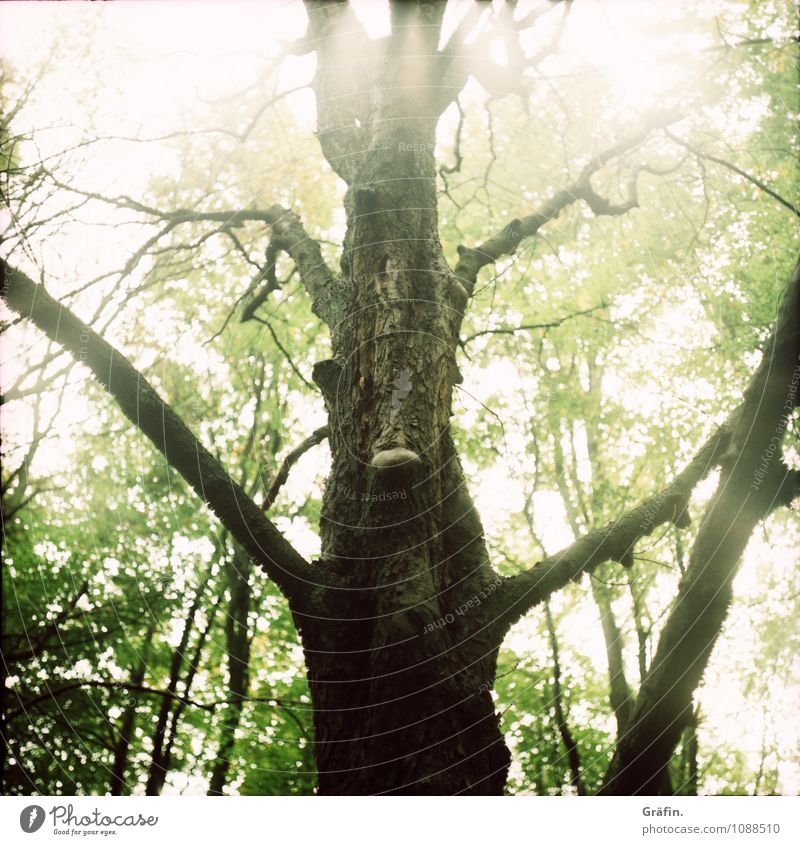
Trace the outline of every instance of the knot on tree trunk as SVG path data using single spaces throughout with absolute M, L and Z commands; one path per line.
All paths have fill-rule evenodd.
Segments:
M 370 465 L 381 475 L 403 478 L 413 476 L 422 463 L 418 454 L 412 450 L 400 447 L 381 450 L 373 455 Z

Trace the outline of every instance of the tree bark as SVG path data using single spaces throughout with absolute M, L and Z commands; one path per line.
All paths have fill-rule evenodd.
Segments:
M 509 761 L 490 693 L 502 633 L 475 612 L 497 580 L 490 567 L 480 522 L 472 505 L 450 434 L 451 394 L 458 375 L 455 358 L 466 293 L 446 264 L 439 241 L 434 150 L 436 125 L 442 105 L 426 57 L 436 57 L 441 4 L 393 3 L 393 37 L 369 47 L 373 73 L 364 92 L 343 91 L 354 119 L 343 127 L 340 110 L 329 118 L 323 104 L 341 69 L 342 50 L 353 55 L 354 24 L 348 11 L 333 5 L 309 5 L 312 30 L 318 39 L 319 134 L 330 163 L 349 184 L 345 201 L 347 225 L 337 306 L 339 321 L 331 326 L 333 359 L 316 364 L 314 375 L 327 404 L 332 465 L 321 514 L 322 568 L 335 572 L 345 588 L 320 591 L 319 613 L 296 616 L 304 645 L 314 706 L 320 793 L 413 793 L 420 794 L 501 793 Z

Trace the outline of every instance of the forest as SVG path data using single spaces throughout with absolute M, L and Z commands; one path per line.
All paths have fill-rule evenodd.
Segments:
M 7 795 L 784 795 L 800 793 L 800 262 L 800 27 L 797 0 L 353 0 L 261 3 L 5 4 L 0 9 L 0 260 L 2 264 L 2 792 Z

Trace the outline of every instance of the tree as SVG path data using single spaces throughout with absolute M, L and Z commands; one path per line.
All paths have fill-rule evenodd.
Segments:
M 3 298 L 7 305 L 88 368 L 127 418 L 164 457 L 168 477 L 178 473 L 221 522 L 237 549 L 224 563 L 229 586 L 228 650 L 230 695 L 211 792 L 220 793 L 248 685 L 247 615 L 252 598 L 245 554 L 265 573 L 287 601 L 303 647 L 313 709 L 318 790 L 324 794 L 499 794 L 505 787 L 510 760 L 493 697 L 499 650 L 513 623 L 544 604 L 556 677 L 555 721 L 569 752 L 572 783 L 583 792 L 578 750 L 561 697 L 557 635 L 548 599 L 609 561 L 631 568 L 638 544 L 662 525 L 686 530 L 692 492 L 713 470 L 720 469 L 718 487 L 697 530 L 684 577 L 633 707 L 624 677 L 611 666 L 611 697 L 620 734 L 602 792 L 656 793 L 693 711 L 693 697 L 729 609 L 732 579 L 752 532 L 774 509 L 790 504 L 800 491 L 800 476 L 782 458 L 781 443 L 797 404 L 800 272 L 794 269 L 770 335 L 739 404 L 668 483 L 602 524 L 597 516 L 574 522 L 575 542 L 512 575 L 501 575 L 492 560 L 462 465 L 451 420 L 465 325 L 483 271 L 510 258 L 554 220 L 580 204 L 597 217 L 619 217 L 639 206 L 640 181 L 673 173 L 680 164 L 651 162 L 646 144 L 669 133 L 688 155 L 719 163 L 682 134 L 696 101 L 655 110 L 582 162 L 578 174 L 488 237 L 459 245 L 451 264 L 442 243 L 435 151 L 439 122 L 473 77 L 497 98 L 525 91 L 525 71 L 546 60 L 568 22 L 571 3 L 548 4 L 520 17 L 504 5 L 469 42 L 475 19 L 469 14 L 442 47 L 443 3 L 397 2 L 391 4 L 390 35 L 371 40 L 347 3 L 310 3 L 308 32 L 291 52 L 316 54 L 317 137 L 327 163 L 344 184 L 347 228 L 336 272 L 293 210 L 280 205 L 226 209 L 180 208 L 169 210 L 132 199 L 83 195 L 128 210 L 161 227 L 156 240 L 188 227 L 213 224 L 232 236 L 248 223 L 266 226 L 271 233 L 264 266 L 249 287 L 248 319 L 280 285 L 275 267 L 284 254 L 293 263 L 318 323 L 330 336 L 330 355 L 314 364 L 313 379 L 328 412 L 324 434 L 332 456 L 319 519 L 320 559 L 306 561 L 277 527 L 244 479 L 238 482 L 127 357 L 20 267 L 3 261 Z M 185 703 L 162 697 L 148 792 L 158 792 L 163 784 L 167 724 Z M 518 45 L 521 32 L 559 15 L 551 43 L 533 56 Z M 611 663 L 617 634 L 609 597 L 600 588 L 596 594 Z M 503 68 L 486 61 L 483 50 L 501 32 L 514 59 Z M 626 169 L 621 200 L 600 194 L 612 166 Z M 166 693 L 175 697 L 185 642 L 176 652 Z M 574 318 L 608 307 L 603 301 L 570 314 Z M 523 327 L 547 330 L 567 317 Z M 196 608 L 190 607 L 184 630 L 188 641 Z M 454 152 L 461 159 L 460 124 Z M 131 683 L 142 684 L 134 664 Z M 366 71 L 356 73 L 348 54 Z

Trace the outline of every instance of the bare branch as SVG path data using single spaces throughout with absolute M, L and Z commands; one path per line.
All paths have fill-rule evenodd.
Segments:
M 608 307 L 606 303 L 600 303 L 600 304 L 587 309 L 577 311 L 551 321 L 545 322 L 522 324 L 517 326 L 503 327 L 482 330 L 469 335 L 463 339 L 463 343 L 466 344 L 480 337 L 488 335 L 505 334 L 509 335 L 524 331 L 531 331 L 539 329 L 545 330 L 562 326 L 565 323 L 582 316 L 588 316 L 600 310 L 604 310 Z
M 55 634 L 60 636 L 60 629 L 69 618 L 80 600 L 87 593 L 89 584 L 88 580 L 84 580 L 75 593 L 53 620 L 37 635 L 32 643 L 28 638 L 28 646 L 21 650 L 14 652 L 5 651 L 3 657 L 8 664 L 22 660 L 26 660 L 36 657 L 48 648 L 48 639 Z
M 481 13 L 491 8 L 490 4 L 475 3 L 468 11 L 440 54 L 440 77 L 443 83 L 439 94 L 440 110 L 444 109 L 457 98 L 470 76 L 474 77 L 491 97 L 495 98 L 514 93 L 524 95 L 531 81 L 525 75 L 525 69 L 534 68 L 558 49 L 568 18 L 572 0 L 557 0 L 541 4 L 516 21 L 513 16 L 514 5 L 505 4 L 494 10 L 479 32 L 468 45 L 463 42 L 479 22 Z M 520 34 L 525 30 L 529 30 L 537 20 L 558 7 L 563 7 L 563 12 L 548 43 L 532 57 L 526 57 L 520 45 Z M 498 37 L 504 38 L 509 58 L 508 64 L 502 66 L 493 61 L 490 55 L 491 41 Z
M 745 179 L 781 204 L 800 218 L 800 209 L 793 203 L 782 196 L 761 180 L 728 161 L 705 152 L 696 146 L 678 137 L 671 132 L 667 131 L 667 135 L 672 141 L 686 149 L 699 159 L 710 161 L 726 168 Z
M 21 702 L 19 707 L 7 713 L 6 721 L 10 721 L 25 713 L 32 708 L 37 707 L 49 701 L 78 690 L 87 689 L 105 689 L 113 691 L 124 691 L 137 694 L 158 696 L 176 702 L 180 705 L 211 711 L 222 705 L 228 705 L 239 699 L 229 698 L 208 702 L 201 702 L 176 692 L 150 687 L 140 683 L 108 680 L 94 680 L 90 679 L 72 682 L 47 691 L 27 700 L 17 699 Z M 242 700 L 269 704 L 286 709 L 310 709 L 303 701 L 293 699 L 244 696 Z
M 155 208 L 126 195 L 108 197 L 98 193 L 81 190 L 56 181 L 57 187 L 123 209 L 137 212 L 164 222 L 164 228 L 145 243 L 130 260 L 123 271 L 123 275 L 127 274 L 153 244 L 178 225 L 189 223 L 214 222 L 220 225 L 220 232 L 239 227 L 248 222 L 261 222 L 270 227 L 276 249 L 283 250 L 291 257 L 312 300 L 312 307 L 321 319 L 329 323 L 332 301 L 328 289 L 334 275 L 325 263 L 318 243 L 308 235 L 299 218 L 294 212 L 277 204 L 264 209 L 247 209 L 204 212 L 188 209 L 168 211 Z
M 90 688 L 126 691 L 134 693 L 158 696 L 168 700 L 182 701 L 195 707 L 210 710 L 214 709 L 220 702 L 215 702 L 208 704 L 200 703 L 172 691 L 158 689 L 135 683 L 116 681 L 94 680 L 79 680 L 48 691 L 28 700 L 20 700 L 20 706 L 7 714 L 7 722 L 25 713 L 29 709 L 75 691 Z
M 288 478 L 289 472 L 294 465 L 305 453 L 328 437 L 329 433 L 328 425 L 319 428 L 286 455 L 265 496 L 261 506 L 264 511 L 270 510 L 280 490 Z
M 252 319 L 266 327 L 279 350 L 291 369 L 306 386 L 307 388 L 313 392 L 319 393 L 319 389 L 315 385 L 308 381 L 297 366 L 289 352 L 281 341 L 271 323 L 253 314 Z
M 682 115 L 673 109 L 657 114 L 647 121 L 639 131 L 623 139 L 596 155 L 589 161 L 576 181 L 570 186 L 555 193 L 534 212 L 520 219 L 513 220 L 500 232 L 476 248 L 458 247 L 459 258 L 454 272 L 469 297 L 474 289 L 478 274 L 483 267 L 515 252 L 522 241 L 536 234 L 543 225 L 555 218 L 566 208 L 580 199 L 584 199 L 596 214 L 621 214 L 623 206 L 615 206 L 597 196 L 591 187 L 590 180 L 593 175 L 610 161 L 623 155 L 638 146 L 655 130 L 664 127 L 681 119 Z M 630 197 L 623 210 L 628 210 L 636 205 L 635 184 L 634 180 L 634 195 Z

